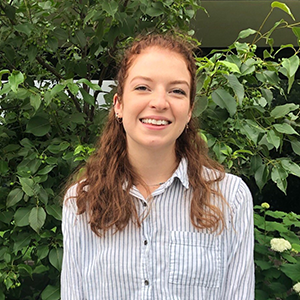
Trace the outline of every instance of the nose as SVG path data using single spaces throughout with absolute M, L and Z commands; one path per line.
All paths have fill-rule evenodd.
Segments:
M 159 110 L 165 110 L 169 107 L 169 103 L 167 97 L 167 91 L 163 88 L 159 88 L 161 89 L 157 89 L 152 95 L 150 103 L 149 102 L 150 107 Z

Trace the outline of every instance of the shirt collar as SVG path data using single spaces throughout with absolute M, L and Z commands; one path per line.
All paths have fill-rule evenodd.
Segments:
M 187 189 L 189 188 L 189 181 L 187 172 L 188 164 L 187 160 L 186 158 L 182 158 L 177 168 L 171 177 L 167 182 L 170 183 L 167 185 L 171 185 L 175 178 L 178 178 L 183 186 Z

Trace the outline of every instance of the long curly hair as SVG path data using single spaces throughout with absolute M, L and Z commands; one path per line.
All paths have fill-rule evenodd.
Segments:
M 87 161 L 83 172 L 77 182 L 77 200 L 78 214 L 88 212 L 92 231 L 100 237 L 109 229 L 113 227 L 116 231 L 124 229 L 131 219 L 139 227 L 142 221 L 138 215 L 135 201 L 129 192 L 134 183 L 142 182 L 129 162 L 126 144 L 126 134 L 122 124 L 116 121 L 113 108 L 109 114 L 107 123 L 97 144 L 96 151 Z M 192 118 L 189 123 L 188 130 L 184 130 L 175 143 L 175 151 L 178 164 L 182 158 L 186 158 L 188 163 L 188 178 L 193 192 L 190 216 L 193 226 L 200 229 L 206 228 L 215 231 L 219 228 L 224 229 L 225 223 L 222 206 L 214 205 L 211 200 L 215 195 L 225 202 L 222 195 L 217 188 L 217 184 L 224 176 L 223 167 L 213 160 L 209 158 L 206 144 L 200 136 L 196 118 Z M 137 38 L 124 53 L 117 76 L 118 88 L 117 86 L 118 101 L 122 101 L 124 86 L 128 71 L 134 60 L 143 50 L 149 47 L 160 47 L 180 54 L 186 62 L 191 78 L 190 107 L 193 109 L 196 92 L 196 66 L 191 44 L 181 37 L 172 35 L 161 35 L 153 34 Z M 213 179 L 209 179 L 204 174 L 204 167 L 214 171 Z

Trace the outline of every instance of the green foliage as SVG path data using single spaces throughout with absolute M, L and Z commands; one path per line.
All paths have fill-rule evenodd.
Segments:
M 75 1 L 20 1 L 0 2 L 0 224 L 0 299 L 59 299 L 59 278 L 62 256 L 61 211 L 61 188 L 73 170 L 94 151 L 94 141 L 100 133 L 111 104 L 112 96 L 101 90 L 103 79 L 113 79 L 116 56 L 132 37 L 144 32 L 162 32 L 178 29 L 189 32 L 189 22 L 198 9 L 203 9 L 196 0 L 176 1 L 91 0 Z M 293 92 L 295 76 L 299 66 L 299 49 L 290 44 L 281 46 L 276 52 L 273 48 L 272 32 L 283 27 L 289 27 L 300 45 L 300 23 L 290 24 L 281 19 L 271 28 L 262 32 L 265 22 L 274 9 L 281 9 L 291 17 L 295 18 L 286 4 L 276 1 L 271 4 L 270 12 L 258 30 L 248 29 L 241 31 L 236 41 L 226 49 L 213 51 L 206 57 L 197 57 L 199 80 L 195 116 L 199 117 L 202 129 L 201 134 L 207 141 L 213 155 L 232 172 L 247 178 L 253 178 L 260 189 L 273 180 L 281 191 L 286 192 L 288 175 L 300 177 L 299 104 L 289 101 L 288 94 Z M 299 280 L 299 216 L 292 213 L 274 212 L 256 206 L 255 212 L 257 299 L 298 299 L 291 289 Z M 294 250 L 278 253 L 270 250 L 271 237 L 282 237 L 290 241 Z M 263 38 L 269 47 L 261 58 L 256 54 L 257 42 Z M 288 48 L 294 53 L 279 60 L 278 53 Z M 285 103 L 278 103 L 275 98 L 279 94 L 285 97 Z M 106 103 L 99 105 L 98 98 L 103 93 Z M 287 78 L 287 86 L 283 84 L 282 78 Z M 242 40 L 252 38 L 250 43 Z
M 274 211 L 268 210 L 268 204 L 263 202 L 262 206 L 255 206 L 255 249 L 256 277 L 256 300 L 286 299 L 289 300 L 300 298 L 293 292 L 292 288 L 295 283 L 300 282 L 300 216 L 292 212 L 286 213 L 279 211 Z M 288 250 L 276 249 L 272 249 L 271 245 L 273 238 L 282 238 L 284 243 L 288 242 L 290 246 Z
M 111 97 L 105 97 L 107 103 L 100 105 L 97 100 L 100 93 L 106 94 L 101 88 L 104 79 L 112 79 L 116 55 L 132 37 L 144 32 L 175 30 L 188 31 L 190 20 L 200 8 L 199 1 L 135 1 L 131 0 L 115 1 L 111 0 L 91 1 L 0 1 L 0 8 L 0 205 L 0 299 L 59 299 L 59 279 L 62 257 L 61 208 L 61 188 L 74 169 L 94 151 L 93 144 L 100 132 L 111 104 Z
M 256 183 L 260 190 L 264 187 L 269 180 L 273 181 L 282 192 L 286 192 L 288 175 L 300 176 L 299 160 L 300 156 L 299 126 L 299 104 L 289 102 L 288 95 L 294 83 L 295 75 L 299 67 L 299 48 L 295 49 L 293 45 L 285 45 L 275 52 L 271 46 L 270 51 L 265 50 L 263 59 L 256 55 L 257 47 L 255 43 L 263 38 L 271 45 L 271 34 L 278 24 L 265 33 L 250 29 L 241 31 L 237 40 L 225 50 L 213 50 L 210 55 L 197 59 L 200 81 L 198 85 L 198 91 L 195 115 L 200 116 L 202 127 L 202 135 L 206 138 L 207 142 L 215 157 L 229 169 L 233 172 L 248 177 L 254 177 Z M 294 54 L 287 58 L 278 59 L 276 56 L 280 50 L 290 48 Z M 277 7 L 291 14 L 286 5 L 278 2 L 272 2 L 272 10 Z M 286 100 L 286 104 L 278 105 L 275 96 L 276 92 L 284 96 Z M 249 43 L 240 40 L 255 34 L 253 42 Z M 300 28 L 282 21 L 280 27 Z M 283 77 L 287 78 L 288 84 L 286 90 L 282 82 Z M 290 152 L 285 149 L 292 149 Z

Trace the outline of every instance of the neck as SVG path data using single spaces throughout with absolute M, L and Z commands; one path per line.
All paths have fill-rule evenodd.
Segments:
M 176 168 L 178 163 L 176 157 L 174 148 L 168 150 L 164 149 L 164 150 L 151 149 L 148 151 L 128 151 L 129 159 L 131 164 L 141 179 L 147 186 L 151 187 L 158 188 L 159 184 L 165 182 L 172 174 Z

